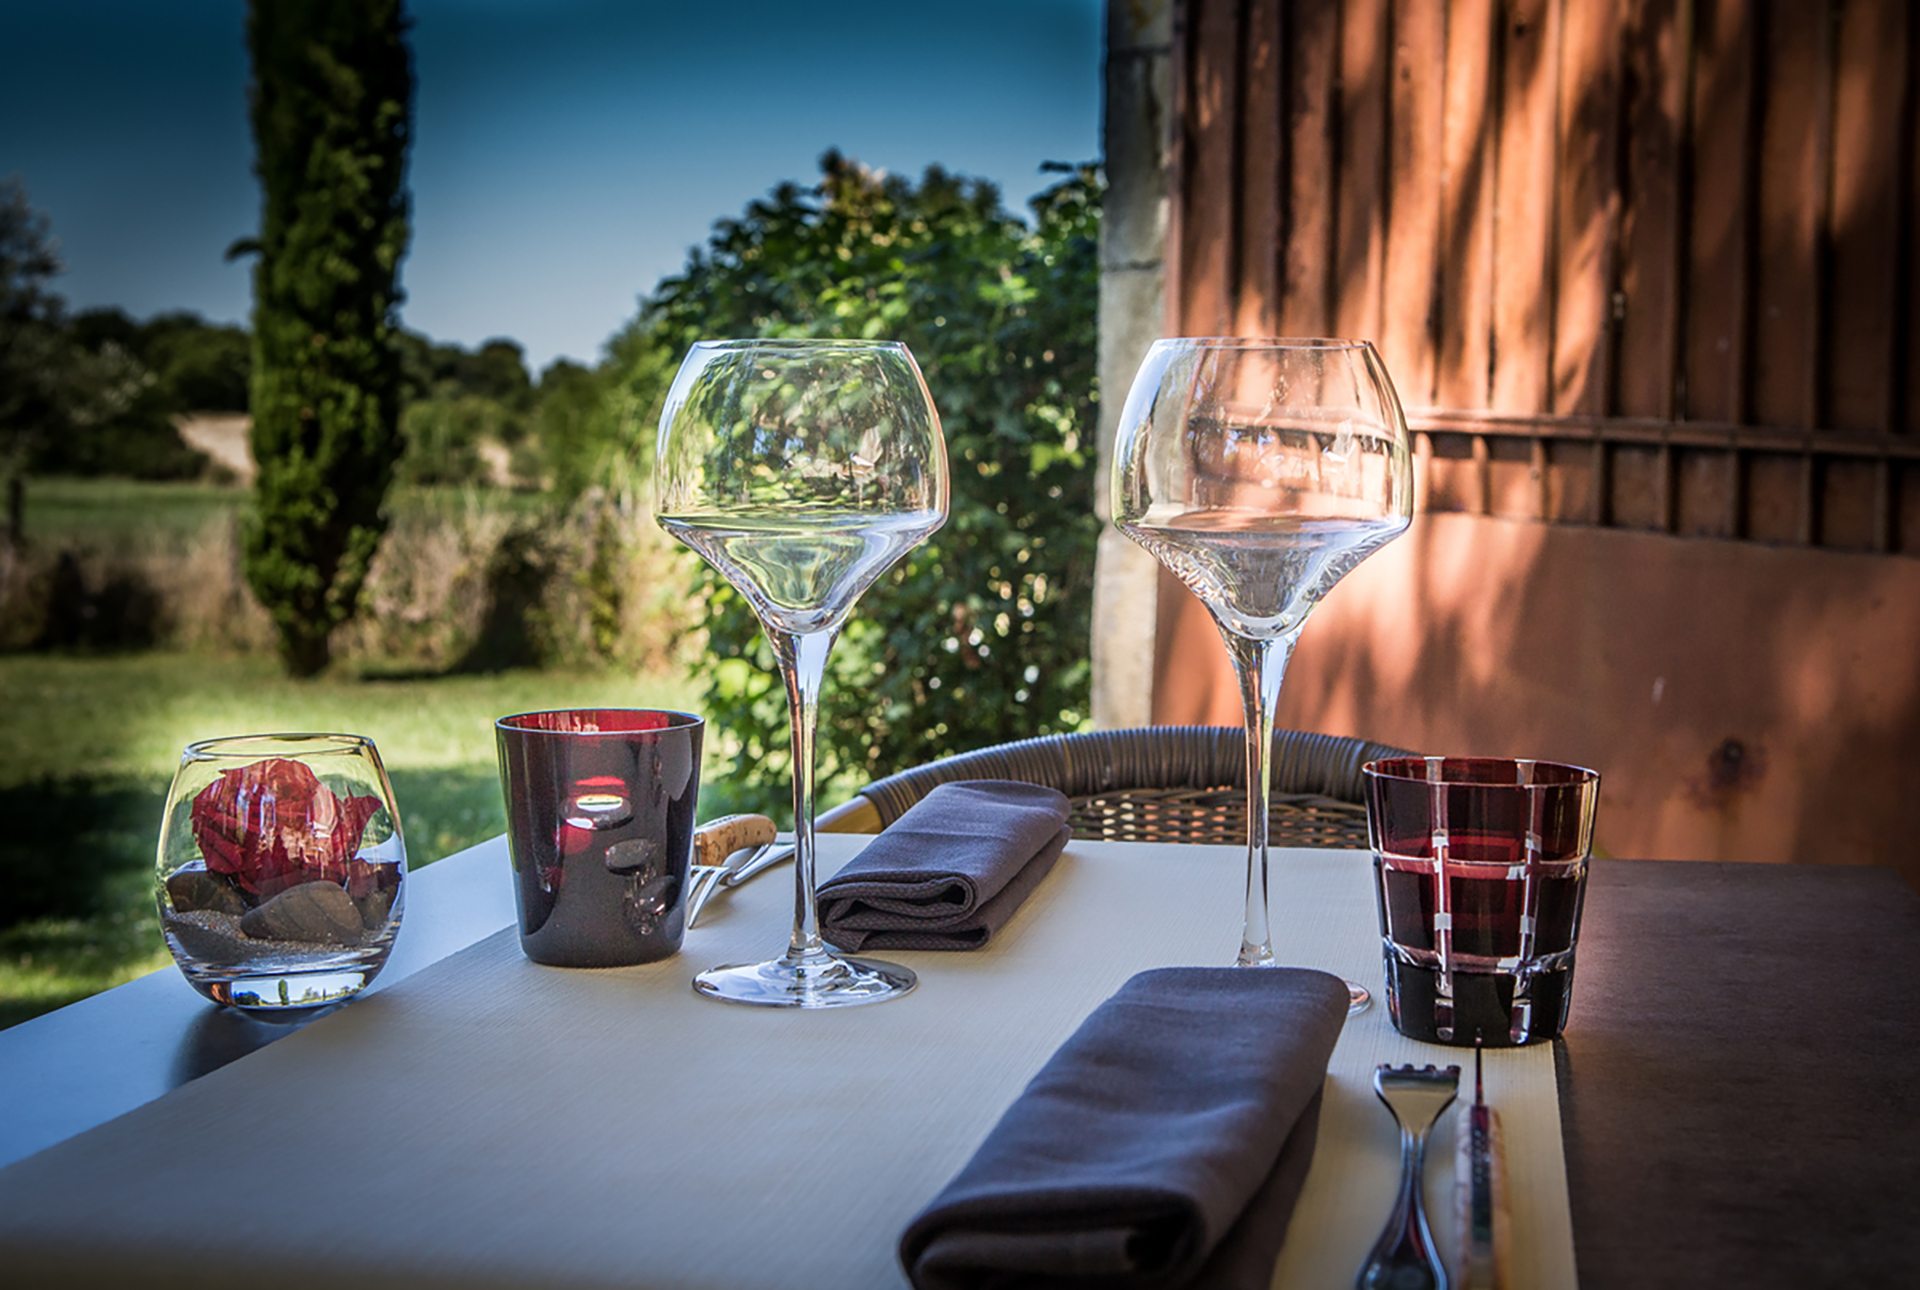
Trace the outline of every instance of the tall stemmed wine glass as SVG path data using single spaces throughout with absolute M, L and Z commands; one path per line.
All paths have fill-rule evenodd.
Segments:
M 941 426 L 920 370 L 904 344 L 874 341 L 752 339 L 699 342 L 687 353 L 668 395 L 660 421 L 656 463 L 656 510 L 660 524 L 702 556 L 740 592 L 759 618 L 782 672 L 789 700 L 796 851 L 795 913 L 788 951 L 765 962 L 716 967 L 694 978 L 699 993 L 737 1003 L 814 1008 L 880 1001 L 912 990 L 917 978 L 903 966 L 830 953 L 821 941 L 815 904 L 814 737 L 819 693 L 829 650 L 862 593 L 906 552 L 942 526 L 948 513 L 948 466 Z
M 1240 966 L 1274 963 L 1267 902 L 1269 759 L 1277 700 L 1285 670 L 1310 611 L 1350 569 L 1407 528 L 1413 507 L 1409 438 L 1402 407 L 1375 349 L 1363 340 L 1183 338 L 1154 343 L 1132 384 L 1118 427 L 1112 482 L 1112 509 L 1116 525 L 1176 575 L 1208 608 L 1230 653 L 1242 693 L 1247 744 L 1248 858 Z M 1353 1011 L 1365 1007 L 1369 992 L 1349 981 Z

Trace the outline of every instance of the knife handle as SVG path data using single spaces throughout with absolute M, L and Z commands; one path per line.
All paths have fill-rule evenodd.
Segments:
M 694 837 L 694 864 L 719 866 L 731 855 L 745 848 L 765 845 L 773 842 L 778 834 L 772 818 L 758 814 L 732 814 L 710 821 L 697 827 Z
M 1458 1283 L 1462 1290 L 1502 1290 L 1506 1282 L 1510 1220 L 1507 1203 L 1504 1151 L 1498 1115 L 1486 1105 L 1466 1106 L 1459 1125 L 1456 1164 L 1456 1203 L 1459 1219 Z

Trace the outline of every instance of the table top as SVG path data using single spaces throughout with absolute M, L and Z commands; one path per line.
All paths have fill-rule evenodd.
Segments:
M 1908 1188 L 1919 1097 L 1904 1065 L 1920 1027 L 1920 1002 L 1904 984 L 1920 976 L 1920 900 L 1887 870 L 1603 861 L 1593 866 L 1570 1031 L 1556 1049 L 1576 1253 L 1586 1286 L 1831 1284 L 1843 1279 L 1920 1285 L 1920 1250 Z M 0 1166 L 104 1122 L 298 1028 L 212 1008 L 169 969 L 0 1034 Z M 487 844 L 418 871 L 410 888 L 407 926 L 378 990 L 512 922 L 511 896 Z
M 127 1115 L 0 1172 L 0 1261 L 27 1284 L 117 1286 L 136 1279 L 208 1290 L 247 1290 L 269 1266 L 283 1290 L 326 1290 L 343 1282 L 419 1290 L 510 1288 L 744 1290 L 816 1285 L 906 1288 L 896 1253 L 901 1231 L 956 1173 L 1035 1073 L 1101 1002 L 1144 968 L 1222 961 L 1236 942 L 1244 858 L 1235 847 L 1076 842 L 983 952 L 888 951 L 920 979 L 902 1004 L 785 1016 L 712 1004 L 687 987 L 699 966 L 752 958 L 785 938 L 792 872 L 730 893 L 673 959 L 605 972 L 555 969 L 526 961 L 512 927 Z M 1398 1181 L 1398 1132 L 1371 1088 L 1377 1064 L 1443 1061 L 1450 1052 L 1397 1035 L 1378 1007 L 1342 1027 L 1319 1096 L 1317 1145 L 1274 1276 L 1274 1285 L 1316 1287 L 1349 1283 L 1375 1241 Z M 1513 1283 L 1550 1290 L 1576 1284 L 1553 1051 L 1544 1045 L 1490 1054 L 1485 1075 L 1510 1143 Z M 1285 849 L 1274 856 L 1275 936 L 1291 958 L 1362 977 L 1378 960 L 1369 862 L 1354 852 Z M 1426 1190 L 1436 1207 L 1451 1203 L 1455 1119 L 1444 1116 L 1432 1139 Z M 265 1186 L 221 1223 L 200 1220 L 245 1177 Z M 834 873 L 866 839 L 823 838 L 821 872 Z M 274 1221 L 338 1212 L 338 1224 Z M 1449 1250 L 1455 1230 L 1439 1222 L 1435 1242 Z
M 1920 1085 L 1913 1067 L 1920 1023 L 1920 901 L 1890 869 L 1685 862 L 1595 862 L 1591 872 L 1569 1028 L 1557 1051 L 1568 1179 L 1579 1273 L 1585 1286 L 1693 1286 L 1920 1285 L 1920 1210 L 1913 1199 L 1913 1167 L 1920 1154 Z

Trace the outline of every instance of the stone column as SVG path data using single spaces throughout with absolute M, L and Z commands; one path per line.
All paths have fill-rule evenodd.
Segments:
M 1168 217 L 1167 165 L 1170 147 L 1171 66 L 1170 53 L 1173 0 L 1107 0 L 1103 132 L 1106 190 L 1103 205 L 1098 329 L 1100 394 L 1097 512 L 1104 523 L 1097 554 L 1092 647 L 1093 718 L 1099 728 L 1147 725 L 1151 718 L 1159 566 L 1149 554 L 1112 528 L 1108 485 L 1116 425 L 1132 378 L 1148 346 L 1161 335 L 1164 310 L 1163 259 Z

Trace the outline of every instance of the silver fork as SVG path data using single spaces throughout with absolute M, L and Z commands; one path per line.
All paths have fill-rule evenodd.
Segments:
M 1394 1207 L 1357 1280 L 1358 1290 L 1448 1290 L 1449 1278 L 1435 1250 L 1426 1215 L 1423 1194 L 1423 1162 L 1428 1131 L 1457 1095 L 1459 1067 L 1451 1065 L 1439 1070 L 1431 1064 L 1421 1068 L 1383 1064 L 1376 1068 L 1373 1083 L 1376 1094 L 1394 1116 L 1400 1129 L 1401 1175 Z

